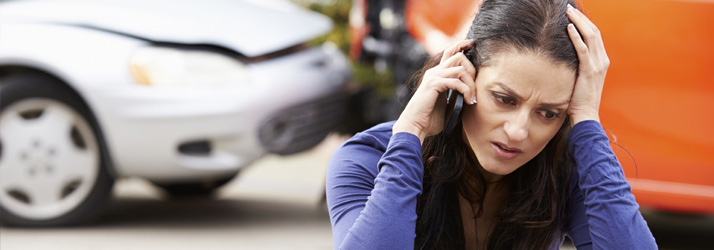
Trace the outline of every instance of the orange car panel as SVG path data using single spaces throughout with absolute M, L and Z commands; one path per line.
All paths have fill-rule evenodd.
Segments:
M 632 185 L 633 191 L 641 205 L 676 211 L 714 213 L 714 74 L 714 28 L 714 1 L 665 1 L 639 0 L 623 1 L 601 0 L 583 2 L 584 10 L 599 27 L 612 63 L 608 73 L 601 108 L 602 123 L 618 138 L 617 143 L 625 149 L 613 146 Z M 624 149 L 632 153 L 631 158 Z
M 416 15 L 412 15 L 405 21 L 407 29 L 414 38 L 418 41 L 423 41 L 429 30 L 434 29 L 438 30 L 448 36 L 452 36 L 457 34 L 464 23 L 471 22 L 474 13 L 478 5 L 478 1 L 470 0 L 452 0 L 447 3 L 444 1 L 408 1 L 405 10 L 406 14 L 415 13 L 419 13 Z

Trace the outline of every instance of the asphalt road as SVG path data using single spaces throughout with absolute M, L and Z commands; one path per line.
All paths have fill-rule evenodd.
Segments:
M 345 138 L 331 136 L 319 146 L 307 152 L 287 157 L 269 156 L 257 162 L 247 169 L 236 180 L 223 187 L 214 198 L 170 200 L 158 189 L 140 179 L 120 180 L 115 188 L 115 198 L 101 218 L 93 224 L 81 227 L 52 229 L 21 229 L 0 227 L 0 250 L 31 249 L 60 249 L 86 250 L 137 249 L 332 249 L 331 228 L 325 205 L 322 199 L 325 168 L 330 154 Z M 661 249 L 714 249 L 714 216 L 681 215 L 650 211 L 643 211 Z M 574 249 L 571 245 L 566 245 L 561 249 Z

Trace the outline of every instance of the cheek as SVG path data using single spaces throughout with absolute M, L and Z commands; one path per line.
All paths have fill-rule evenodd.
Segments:
M 468 105 L 464 107 L 462 118 L 463 127 L 469 138 L 474 143 L 473 139 L 480 138 L 497 133 L 499 129 L 502 129 L 504 123 L 508 118 L 507 114 L 494 100 L 492 96 L 484 91 L 479 91 L 477 94 L 478 102 L 474 105 Z
M 463 129 L 462 134 L 465 144 L 469 145 L 472 149 L 472 150 L 476 151 L 475 147 L 477 142 L 477 139 L 480 138 L 483 133 L 483 122 L 481 122 L 481 118 L 478 113 L 480 103 L 475 105 L 468 105 L 464 107 L 462 115 L 462 121 Z
M 495 110 L 484 101 L 479 101 L 478 104 L 465 106 L 462 114 L 463 133 L 465 141 L 473 147 L 479 145 L 479 139 L 484 139 L 489 137 L 489 135 L 493 135 L 499 127 L 499 119 L 497 110 Z
M 547 126 L 537 126 L 533 128 L 529 134 L 531 137 L 532 145 L 538 153 L 543 150 L 548 143 L 552 140 L 555 135 L 559 130 L 563 122 L 559 122 L 557 123 L 551 124 Z
M 477 126 L 483 129 L 495 129 L 503 125 L 506 119 L 508 119 L 508 115 L 501 106 L 495 102 L 494 97 L 486 91 L 480 91 L 477 95 L 478 103 L 474 105 L 469 106 L 466 111 L 471 116 L 470 118 L 473 122 L 478 123 Z
M 461 115 L 463 131 L 465 136 L 470 140 L 468 141 L 473 141 L 474 137 L 470 137 L 477 133 L 476 132 L 477 128 L 478 120 L 476 112 L 477 112 L 475 105 L 468 105 L 464 107 Z
M 487 127 L 491 127 L 488 125 L 494 123 L 496 116 L 495 110 L 487 104 L 485 100 L 481 101 L 484 98 L 479 99 L 478 103 L 474 105 L 466 105 L 463 110 L 462 117 L 462 121 L 464 130 L 474 131 L 481 130 Z

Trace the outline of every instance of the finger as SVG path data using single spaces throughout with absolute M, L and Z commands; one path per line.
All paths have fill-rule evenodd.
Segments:
M 464 40 L 457 42 L 450 46 L 443 52 L 442 57 L 440 62 L 442 63 L 457 53 L 461 51 L 463 47 L 464 47 L 468 48 L 473 41 L 471 40 Z
M 452 45 L 445 50 L 443 54 L 440 62 L 443 62 L 457 53 L 463 50 L 468 48 L 474 44 L 474 40 L 462 40 Z
M 585 42 L 588 48 L 588 50 L 594 62 L 602 62 L 606 64 L 609 60 L 606 53 L 602 36 L 602 34 L 594 23 L 588 18 L 579 10 L 573 8 L 573 12 L 583 20 L 590 28 L 584 30 L 586 31 L 581 31 L 581 36 Z
M 586 44 L 590 47 L 598 46 L 603 44 L 601 37 L 600 32 L 596 25 L 579 10 L 569 5 L 568 4 L 567 10 L 567 14 L 569 18 L 576 26 L 578 30 L 582 35 Z
M 474 77 L 465 70 L 463 66 L 458 66 L 445 69 L 434 71 L 432 77 L 435 77 L 435 81 L 439 81 L 436 79 L 457 79 L 461 81 L 461 83 L 465 84 L 467 88 L 466 92 L 462 92 L 464 95 L 465 100 L 469 103 L 471 103 L 475 96 L 475 84 Z M 440 89 L 439 87 L 438 92 L 446 91 L 446 89 Z
M 589 30 L 593 30 L 593 31 L 597 30 L 597 28 L 595 24 L 583 13 L 578 9 L 575 8 L 568 4 L 567 10 L 566 13 L 571 21 L 573 21 L 576 25 L 578 29 L 582 31 Z
M 585 42 L 589 52 L 590 56 L 594 62 L 599 62 L 600 65 L 605 68 L 609 67 L 609 59 L 605 50 L 604 43 L 600 32 L 596 25 L 579 10 L 572 7 L 573 6 L 568 5 L 568 13 L 569 17 L 572 16 L 571 19 L 577 26 L 578 24 L 574 20 L 580 20 L 582 25 L 589 27 L 590 28 L 582 28 L 578 26 L 578 30 L 582 33 L 581 38 Z
M 465 98 L 472 98 L 471 88 L 460 79 L 452 78 L 442 78 L 437 81 L 437 89 L 438 93 L 443 93 L 449 89 L 452 89 L 457 91 L 464 95 L 465 100 L 471 100 Z
M 473 63 L 462 53 L 458 53 L 453 56 L 445 61 L 443 65 L 451 67 L 461 67 L 460 78 L 472 89 L 471 94 L 464 95 L 465 99 L 470 105 L 476 101 L 476 86 L 475 81 L 477 70 Z M 447 75 L 443 77 L 448 77 Z
M 444 68 L 459 66 L 463 66 L 464 68 L 470 75 L 475 76 L 476 74 L 476 69 L 473 63 L 462 53 L 458 53 L 447 59 L 442 63 Z
M 451 67 L 443 69 L 431 69 L 427 71 L 428 76 L 425 76 L 425 79 L 429 79 L 431 82 L 431 79 L 446 78 L 463 79 L 466 84 L 470 85 L 474 81 L 474 77 L 467 72 L 463 66 L 454 66 L 456 67 Z
M 587 46 L 584 42 L 578 31 L 572 23 L 567 26 L 567 31 L 576 51 L 579 60 L 581 65 L 580 68 L 584 68 L 583 66 L 589 62 L 589 50 Z

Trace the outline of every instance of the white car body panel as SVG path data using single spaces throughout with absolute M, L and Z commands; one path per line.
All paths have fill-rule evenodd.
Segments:
M 3 7 L 0 22 L 15 21 L 49 23 L 58 23 L 96 28 L 135 36 L 154 41 L 167 41 L 185 44 L 211 44 L 226 47 L 249 57 L 262 55 L 299 44 L 329 31 L 332 25 L 329 19 L 317 13 L 308 11 L 284 1 L 236 0 L 214 0 L 210 1 L 180 0 L 155 0 L 151 1 L 135 0 L 36 0 L 34 1 L 21 1 L 6 3 Z
M 248 24 L 225 25 L 231 21 L 230 15 L 240 13 L 231 11 L 222 4 L 229 5 L 232 1 L 217 1 L 218 15 L 208 19 L 202 24 L 192 23 L 196 16 L 186 20 L 181 15 L 160 17 L 147 14 L 134 16 L 138 20 L 154 18 L 165 19 L 143 25 L 131 24 L 124 27 L 126 11 L 115 15 L 86 7 L 107 1 L 29 1 L 25 10 L 22 2 L 5 3 L 0 11 L 0 37 L 14 39 L 0 39 L 0 65 L 20 65 L 40 69 L 55 75 L 74 88 L 84 99 L 94 114 L 103 133 L 115 172 L 120 177 L 136 176 L 155 181 L 176 181 L 215 177 L 236 172 L 265 153 L 259 141 L 257 132 L 263 122 L 271 113 L 341 91 L 350 77 L 345 57 L 333 46 L 315 47 L 268 60 L 247 64 L 250 74 L 250 81 L 216 87 L 182 86 L 153 87 L 136 84 L 129 75 L 128 56 L 139 47 L 152 45 L 150 41 L 95 29 L 88 29 L 82 26 L 98 27 L 162 42 L 183 43 L 206 43 L 236 50 L 247 56 L 264 54 L 300 43 L 326 30 L 322 17 L 315 19 L 314 29 L 309 30 L 304 27 L 285 27 L 278 14 L 264 18 L 268 24 L 282 29 L 257 35 L 260 39 L 246 39 L 225 33 L 250 35 L 264 29 Z M 209 139 L 213 147 L 212 155 L 199 157 L 178 154 L 177 144 L 197 139 Z M 181 5 L 190 1 L 169 1 L 165 4 L 176 7 L 175 13 L 190 15 L 190 9 L 198 6 Z M 43 15 L 33 12 L 36 8 L 30 5 L 42 2 Z M 17 17 L 24 15 L 36 15 L 36 23 Z M 44 15 L 64 11 L 74 11 L 60 16 Z M 77 21 L 59 19 L 75 15 Z M 294 11 L 304 14 L 310 12 L 293 10 L 291 6 L 286 13 Z M 137 5 L 142 1 L 122 1 Z M 253 11 L 257 18 L 265 12 Z M 303 19 L 308 24 L 315 15 Z M 285 20 L 303 20 L 297 17 L 290 17 Z M 201 28 L 214 26 L 208 31 Z

